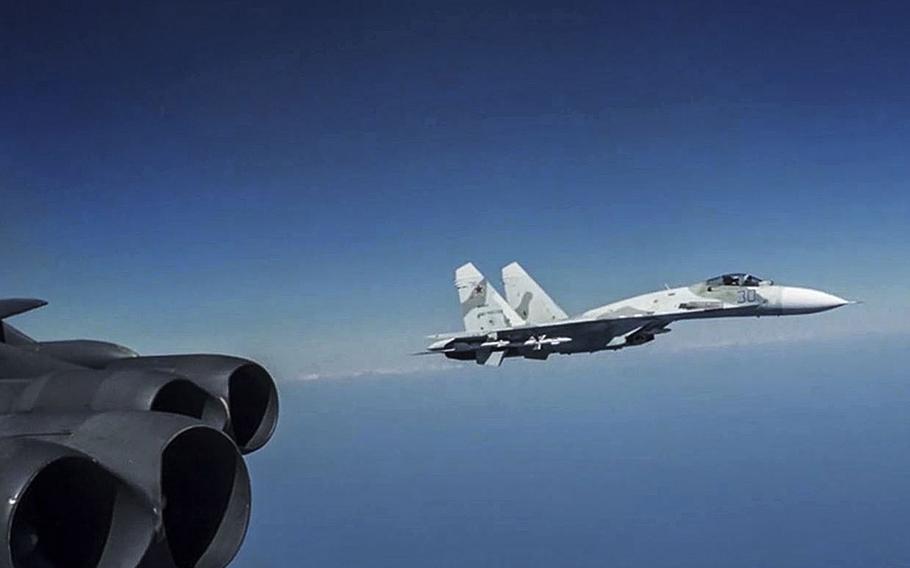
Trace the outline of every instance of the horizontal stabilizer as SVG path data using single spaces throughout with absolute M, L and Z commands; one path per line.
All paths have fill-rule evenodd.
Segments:
M 19 298 L 5 299 L 0 300 L 0 320 L 17 315 L 45 306 L 47 302 L 39 299 Z
M 486 366 L 500 366 L 503 360 L 505 353 L 504 351 L 490 351 L 484 350 L 476 352 L 476 359 L 477 363 Z

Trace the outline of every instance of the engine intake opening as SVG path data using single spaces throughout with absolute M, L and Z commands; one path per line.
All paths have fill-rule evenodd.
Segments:
M 162 463 L 162 488 L 166 503 L 163 513 L 165 531 L 173 562 L 177 568 L 193 568 L 210 549 L 217 549 L 217 554 L 226 555 L 228 560 L 236 553 L 245 534 L 249 511 L 249 480 L 239 454 L 230 440 L 216 430 L 201 427 L 187 430 L 176 437 L 164 451 Z M 244 512 L 240 522 L 226 518 L 229 512 L 238 509 Z M 247 500 L 238 505 L 237 500 Z
M 275 384 L 267 372 L 258 365 L 249 364 L 240 367 L 231 374 L 229 380 L 229 403 L 233 435 L 235 440 L 243 452 L 250 452 L 256 450 L 268 441 L 276 425 L 278 409 L 278 399 Z
M 93 568 L 98 564 L 104 551 L 111 527 L 119 480 L 87 459 L 69 457 L 60 459 L 48 465 L 32 480 L 17 506 L 10 533 L 11 554 L 14 568 Z
M 192 382 L 184 379 L 177 379 L 167 384 L 158 391 L 151 405 L 151 410 L 182 415 L 198 419 L 206 423 L 220 428 L 226 419 L 225 411 L 223 405 L 216 399 Z

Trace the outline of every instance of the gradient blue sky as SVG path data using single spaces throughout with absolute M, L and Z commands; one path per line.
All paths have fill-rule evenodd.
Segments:
M 30 2 L 2 7 L 0 43 L 0 258 L 4 294 L 46 296 L 53 306 L 28 321 L 31 330 L 46 336 L 88 335 L 118 339 L 144 352 L 211 349 L 261 357 L 286 378 L 420 367 L 404 354 L 422 347 L 422 335 L 459 327 L 450 271 L 469 258 L 492 276 L 513 258 L 521 261 L 570 312 L 633 294 L 738 269 L 867 300 L 865 311 L 829 317 L 819 330 L 863 323 L 863 330 L 907 326 L 910 104 L 910 41 L 905 4 L 897 2 L 702 2 L 606 3 L 388 2 L 146 3 L 140 6 Z

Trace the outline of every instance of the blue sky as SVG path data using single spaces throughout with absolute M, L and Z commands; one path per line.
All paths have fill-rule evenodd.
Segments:
M 274 3 L 160 3 L 127 10 L 104 2 L 62 7 L 39 3 L 4 8 L 0 87 L 0 231 L 4 294 L 45 296 L 53 306 L 28 320 L 29 329 L 42 336 L 94 336 L 120 340 L 144 352 L 215 350 L 256 355 L 285 379 L 411 368 L 429 363 L 405 356 L 422 346 L 422 335 L 459 326 L 450 271 L 469 258 L 494 277 L 501 265 L 518 258 L 570 312 L 669 284 L 683 284 L 725 271 L 744 270 L 869 301 L 863 309 L 814 320 L 804 335 L 861 324 L 862 330 L 906 328 L 910 198 L 907 193 L 910 80 L 910 46 L 901 3 L 650 3 L 646 6 L 602 3 Z M 792 324 L 750 324 L 755 337 Z

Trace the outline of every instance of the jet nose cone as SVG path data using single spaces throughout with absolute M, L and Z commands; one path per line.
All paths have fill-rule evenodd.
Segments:
M 849 303 L 847 300 L 831 294 L 817 290 L 802 288 L 788 287 L 783 290 L 781 305 L 784 314 L 800 314 L 820 312 L 840 307 Z

